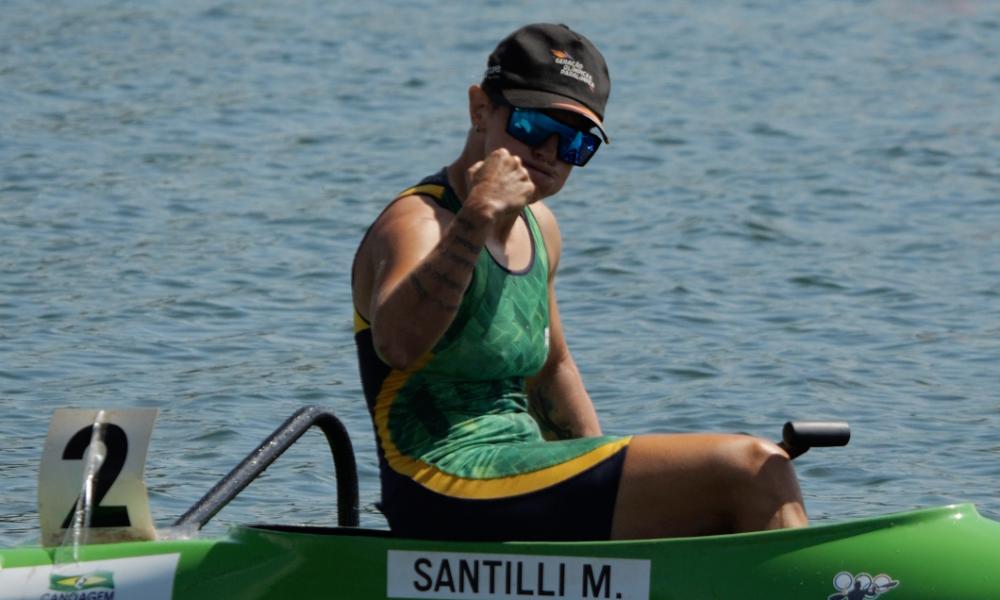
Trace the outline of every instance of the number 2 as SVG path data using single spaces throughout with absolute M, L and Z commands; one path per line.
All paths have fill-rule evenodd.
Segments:
M 127 506 L 101 506 L 101 502 L 111 488 L 124 466 L 128 450 L 128 439 L 123 429 L 115 424 L 98 425 L 102 428 L 103 440 L 108 453 L 95 478 L 94 501 L 90 522 L 90 527 L 131 527 Z M 94 425 L 81 428 L 69 441 L 65 447 L 62 457 L 63 460 L 83 460 L 86 449 L 90 446 Z M 69 528 L 72 522 L 79 496 L 62 524 L 62 528 Z

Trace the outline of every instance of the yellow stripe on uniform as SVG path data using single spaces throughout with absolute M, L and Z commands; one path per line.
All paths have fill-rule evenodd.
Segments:
M 416 460 L 401 453 L 393 442 L 388 423 L 390 408 L 398 392 L 412 375 L 420 370 L 434 357 L 428 354 L 407 371 L 393 371 L 385 380 L 377 397 L 374 413 L 377 434 L 387 462 L 394 471 L 410 478 L 431 490 L 448 496 L 472 499 L 491 499 L 508 497 L 533 492 L 561 482 L 598 464 L 628 445 L 632 437 L 615 440 L 568 461 L 532 472 L 488 479 L 471 479 L 445 473 L 421 460 Z
M 431 490 L 450 496 L 472 499 L 491 499 L 509 497 L 537 491 L 566 480 L 600 463 L 628 445 L 632 437 L 628 437 L 605 444 L 587 453 L 566 462 L 528 473 L 490 479 L 468 479 L 445 473 L 419 460 L 415 461 L 409 457 L 399 456 L 396 461 L 389 461 L 390 466 L 396 471 L 408 476 Z
M 354 333 L 355 335 L 359 332 L 370 328 L 370 324 L 361 316 L 356 307 L 355 306 L 353 313 L 353 321 Z
M 429 195 L 440 199 L 443 195 L 445 190 L 444 186 L 427 184 L 429 185 L 421 185 L 410 188 L 397 195 L 396 199 L 408 196 L 422 194 Z

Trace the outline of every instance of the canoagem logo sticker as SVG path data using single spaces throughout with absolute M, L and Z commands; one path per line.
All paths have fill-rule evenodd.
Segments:
M 47 564 L 37 564 L 32 566 L 0 568 L 0 600 L 173 600 L 174 581 L 180 557 L 178 553 L 69 563 Z
M 50 591 L 57 593 L 47 594 L 42 597 L 48 600 L 110 600 L 114 595 L 114 588 L 113 571 L 98 570 L 88 573 L 68 576 L 63 574 L 54 574 L 50 576 Z M 104 591 L 110 592 L 105 595 Z
M 859 573 L 856 577 L 847 572 L 841 572 L 836 575 L 833 581 L 833 585 L 840 592 L 829 596 L 827 600 L 863 600 L 875 598 L 898 585 L 900 581 L 892 580 L 887 574 L 880 574 L 874 577 L 866 573 Z

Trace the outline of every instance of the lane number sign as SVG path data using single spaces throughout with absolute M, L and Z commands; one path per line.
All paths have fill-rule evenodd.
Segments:
M 57 546 L 62 543 L 68 529 L 72 529 L 81 515 L 77 513 L 80 497 L 90 497 L 90 508 L 85 523 L 90 526 L 83 534 L 89 543 L 156 539 L 143 477 L 147 452 L 158 409 L 91 410 L 87 409 L 58 409 L 54 413 L 46 439 L 39 473 L 38 506 L 43 544 Z

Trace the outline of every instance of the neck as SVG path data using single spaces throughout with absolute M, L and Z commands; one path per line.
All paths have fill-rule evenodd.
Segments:
M 459 201 L 464 205 L 470 191 L 467 184 L 466 175 L 469 168 L 476 163 L 484 159 L 481 144 L 477 144 L 472 140 L 476 134 L 470 130 L 465 145 L 462 152 L 458 158 L 446 168 L 446 172 L 449 182 Z

